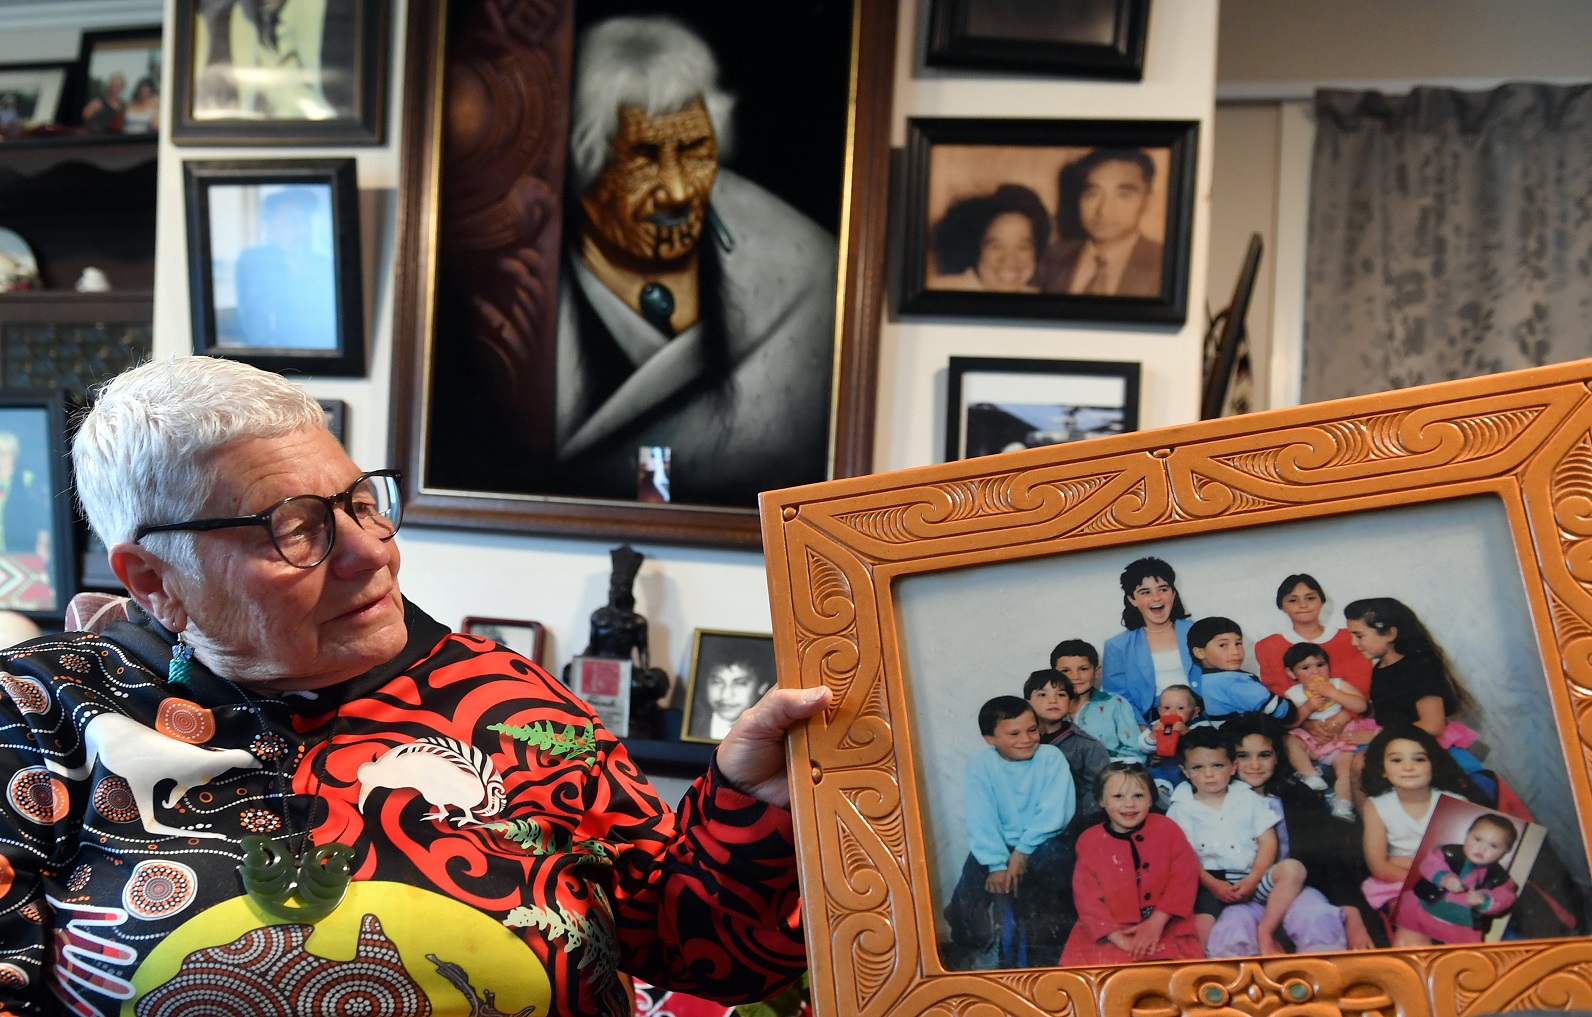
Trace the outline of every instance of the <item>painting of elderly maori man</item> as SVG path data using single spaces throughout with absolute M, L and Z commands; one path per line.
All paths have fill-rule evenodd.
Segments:
M 852 380 L 836 381 L 837 350 L 848 332 L 841 244 L 848 218 L 843 205 L 854 121 L 848 114 L 856 28 L 894 5 L 873 0 L 806 0 L 772 5 L 713 0 L 600 0 L 513 10 L 493 0 L 446 5 L 450 69 L 445 80 L 433 331 L 418 359 L 429 369 L 417 394 L 429 411 L 411 455 L 426 492 L 470 491 L 511 501 L 512 528 L 595 531 L 593 519 L 609 533 L 645 533 L 654 526 L 693 542 L 750 542 L 758 492 L 828 478 L 842 437 L 836 411 Z M 667 449 L 671 492 L 667 506 L 639 506 L 635 467 L 640 448 Z M 532 93 L 563 99 L 537 106 L 524 100 Z M 478 440 L 483 421 L 495 440 Z

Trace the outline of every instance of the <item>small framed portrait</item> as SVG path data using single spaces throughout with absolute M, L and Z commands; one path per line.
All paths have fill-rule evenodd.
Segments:
M 185 162 L 190 284 L 195 352 L 241 360 L 268 370 L 359 377 L 365 369 L 357 196 L 354 159 Z
M 908 121 L 900 310 L 903 314 L 1181 324 L 1185 319 L 1198 124 L 1191 121 L 976 120 L 914 118 Z
M 162 50 L 162 30 L 159 24 L 147 27 L 83 32 L 77 74 L 77 114 L 83 126 L 94 134 L 154 134 L 160 130 Z
M 1135 362 L 1089 362 L 1029 359 L 951 357 L 947 373 L 947 424 L 944 459 L 948 461 L 1133 431 L 1138 427 L 1140 365 Z
M 733 723 L 774 685 L 776 678 L 772 635 L 766 634 L 699 629 L 695 631 L 681 738 L 686 742 L 715 743 L 721 741 Z
M 574 657 L 568 665 L 565 673 L 566 683 L 572 691 L 592 707 L 603 723 L 616 737 L 625 738 L 629 733 L 633 661 L 594 657 Z
M 315 145 L 381 144 L 384 134 L 390 0 L 234 0 L 218 3 L 201 0 L 177 0 L 173 21 L 175 38 L 171 138 L 178 144 Z
M 925 63 L 937 67 L 1033 72 L 1057 76 L 1138 81 L 1142 79 L 1150 0 L 933 0 L 930 7 L 929 40 Z
M 0 610 L 18 611 L 42 622 L 58 621 L 75 587 L 70 485 L 67 474 L 64 398 L 58 392 L 7 390 L 0 394 Z
M 34 128 L 57 122 L 62 95 L 67 86 L 73 65 L 64 63 L 0 64 L 0 138 L 16 137 Z
M 460 631 L 493 640 L 540 665 L 545 639 L 545 630 L 541 622 L 471 616 L 463 619 Z

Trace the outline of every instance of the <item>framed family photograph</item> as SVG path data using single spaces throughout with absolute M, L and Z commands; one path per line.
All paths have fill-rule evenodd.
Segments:
M 1030 359 L 951 357 L 947 369 L 947 423 L 944 458 L 948 461 L 1134 431 L 1138 428 L 1140 365 L 1136 362 L 1090 362 Z
M 1142 79 L 1150 0 L 932 0 L 930 7 L 929 40 L 925 62 L 933 67 L 1030 72 L 1069 77 L 1138 81 Z
M 73 65 L 61 63 L 0 64 L 0 139 L 17 137 L 34 128 L 57 123 L 62 96 L 68 85 Z
M 907 124 L 901 293 L 901 314 L 1181 324 L 1186 315 L 1198 124 L 1191 121 L 986 120 L 912 118 Z
M 535 663 L 540 663 L 545 641 L 545 628 L 540 622 L 509 619 L 470 616 L 465 618 L 461 625 L 461 631 L 493 640 L 515 651 Z
M 830 1017 L 980 1009 L 1022 1015 L 1296 1010 L 1462 1015 L 1581 1005 L 1592 893 L 1585 815 L 1592 806 L 1592 566 L 1592 360 L 813 485 L 765 497 L 762 508 L 779 679 L 786 688 L 830 687 L 834 702 L 793 734 L 793 802 L 816 1015 Z
M 184 162 L 188 228 L 189 275 L 195 352 L 241 360 L 267 370 L 338 376 L 361 376 L 365 370 L 364 318 L 355 162 L 351 159 Z
M 67 472 L 65 403 L 60 392 L 0 390 L 0 610 L 18 611 L 42 623 L 57 622 L 75 589 L 77 563 L 74 556 L 70 483 Z
M 173 20 L 175 40 L 171 137 L 175 143 L 201 145 L 345 145 L 380 144 L 384 140 L 390 0 L 177 0 Z
M 94 134 L 154 134 L 160 130 L 160 91 L 163 46 L 161 25 L 82 32 L 81 53 L 77 70 L 77 114 L 82 125 Z
M 411 7 L 409 65 L 417 76 L 408 113 L 395 360 L 396 451 L 418 483 L 411 515 L 437 525 L 756 547 L 756 498 L 764 491 L 868 469 L 886 210 L 888 128 L 898 0 L 807 0 L 751 5 L 733 0 L 559 0 L 530 7 L 421 0 Z M 497 437 L 490 447 L 477 440 L 483 426 Z M 680 187 L 660 186 L 679 166 Z M 657 469 L 637 482 L 642 458 Z
M 693 646 L 681 738 L 684 742 L 715 743 L 721 741 L 733 723 L 775 684 L 775 671 L 772 636 L 766 634 L 699 629 L 693 634 Z

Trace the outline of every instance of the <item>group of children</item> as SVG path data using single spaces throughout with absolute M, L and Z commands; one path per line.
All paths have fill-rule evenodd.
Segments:
M 1162 686 L 1151 714 L 1140 717 L 1126 699 L 1099 687 L 1099 656 L 1090 643 L 1070 638 L 1053 648 L 1049 666 L 1030 675 L 1020 696 L 995 696 L 980 710 L 980 730 L 989 747 L 972 758 L 964 787 L 971 851 L 945 914 L 952 931 L 948 967 L 981 966 L 980 954 L 997 944 L 997 966 L 1081 965 L 1367 948 L 1375 944 L 1366 917 L 1399 946 L 1467 941 L 1513 905 L 1517 888 L 1498 862 L 1515 846 L 1513 821 L 1490 812 L 1477 819 L 1463 841 L 1414 858 L 1439 798 L 1456 794 L 1491 807 L 1495 799 L 1465 772 L 1476 760 L 1462 749 L 1475 735 L 1452 717 L 1470 703 L 1429 634 L 1405 604 L 1383 598 L 1352 603 L 1345 611 L 1355 646 L 1373 662 L 1368 691 L 1333 675 L 1329 651 L 1309 642 L 1291 645 L 1281 660 L 1292 682 L 1279 693 L 1244 670 L 1243 631 L 1229 619 L 1211 616 L 1185 626 L 1192 668 L 1187 682 Z M 1288 827 L 1312 806 L 1352 839 L 1355 822 L 1364 826 L 1346 878 L 1290 856 Z M 1421 870 L 1414 904 L 1400 907 L 1396 928 L 1389 920 L 1411 867 Z M 1315 884 L 1332 882 L 1334 904 Z

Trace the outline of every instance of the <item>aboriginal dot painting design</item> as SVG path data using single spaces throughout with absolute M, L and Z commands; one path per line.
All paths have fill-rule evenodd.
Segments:
M 18 909 L 18 914 L 30 921 L 39 924 L 43 924 L 44 918 L 43 908 L 39 901 L 33 901 L 24 905 Z
M 282 737 L 272 732 L 267 732 L 259 735 L 248 745 L 248 750 L 262 761 L 269 762 L 282 758 L 286 755 L 288 747 L 286 740 Z
M 61 667 L 74 673 L 81 674 L 88 672 L 91 666 L 91 659 L 80 653 L 70 652 L 62 655 L 59 659 Z
M 28 975 L 23 969 L 13 963 L 0 962 L 0 987 L 11 989 L 20 989 L 26 987 L 29 983 Z
M 129 783 L 122 777 L 113 775 L 105 778 L 96 785 L 93 796 L 93 804 L 96 811 L 109 821 L 119 823 L 129 823 L 139 819 L 139 813 L 135 798 Z
M 50 702 L 47 690 L 43 683 L 34 678 L 22 677 L 0 674 L 0 686 L 23 714 L 41 715 L 48 710 Z
M 180 912 L 192 902 L 196 892 L 197 878 L 193 869 L 181 863 L 164 860 L 146 860 L 137 864 L 123 890 L 123 906 L 135 917 L 151 920 L 165 918 Z
M 156 718 L 156 730 L 174 739 L 192 744 L 204 744 L 214 737 L 217 725 L 211 711 L 192 702 L 178 698 L 169 698 L 161 703 Z
M 88 885 L 91 874 L 91 868 L 84 863 L 75 867 L 68 876 L 66 883 L 67 889 L 71 892 L 76 893 L 81 891 Z
M 249 832 L 255 834 L 270 834 L 281 828 L 282 822 L 278 816 L 268 810 L 259 808 L 249 808 L 243 810 L 239 815 L 240 825 Z
M 41 825 L 50 825 L 64 819 L 68 810 L 68 794 L 63 782 L 43 767 L 30 767 L 15 772 L 7 786 L 7 799 L 12 808 L 28 820 Z
M 174 977 L 140 999 L 135 1008 L 136 1017 L 182 1017 L 193 1014 L 290 1014 L 307 1013 L 429 1016 L 432 1007 L 418 985 L 404 969 L 399 954 L 372 913 L 363 916 L 356 953 L 350 961 L 336 961 L 309 953 L 304 947 L 314 926 L 300 924 L 271 926 L 250 931 L 229 944 L 189 953 Z

